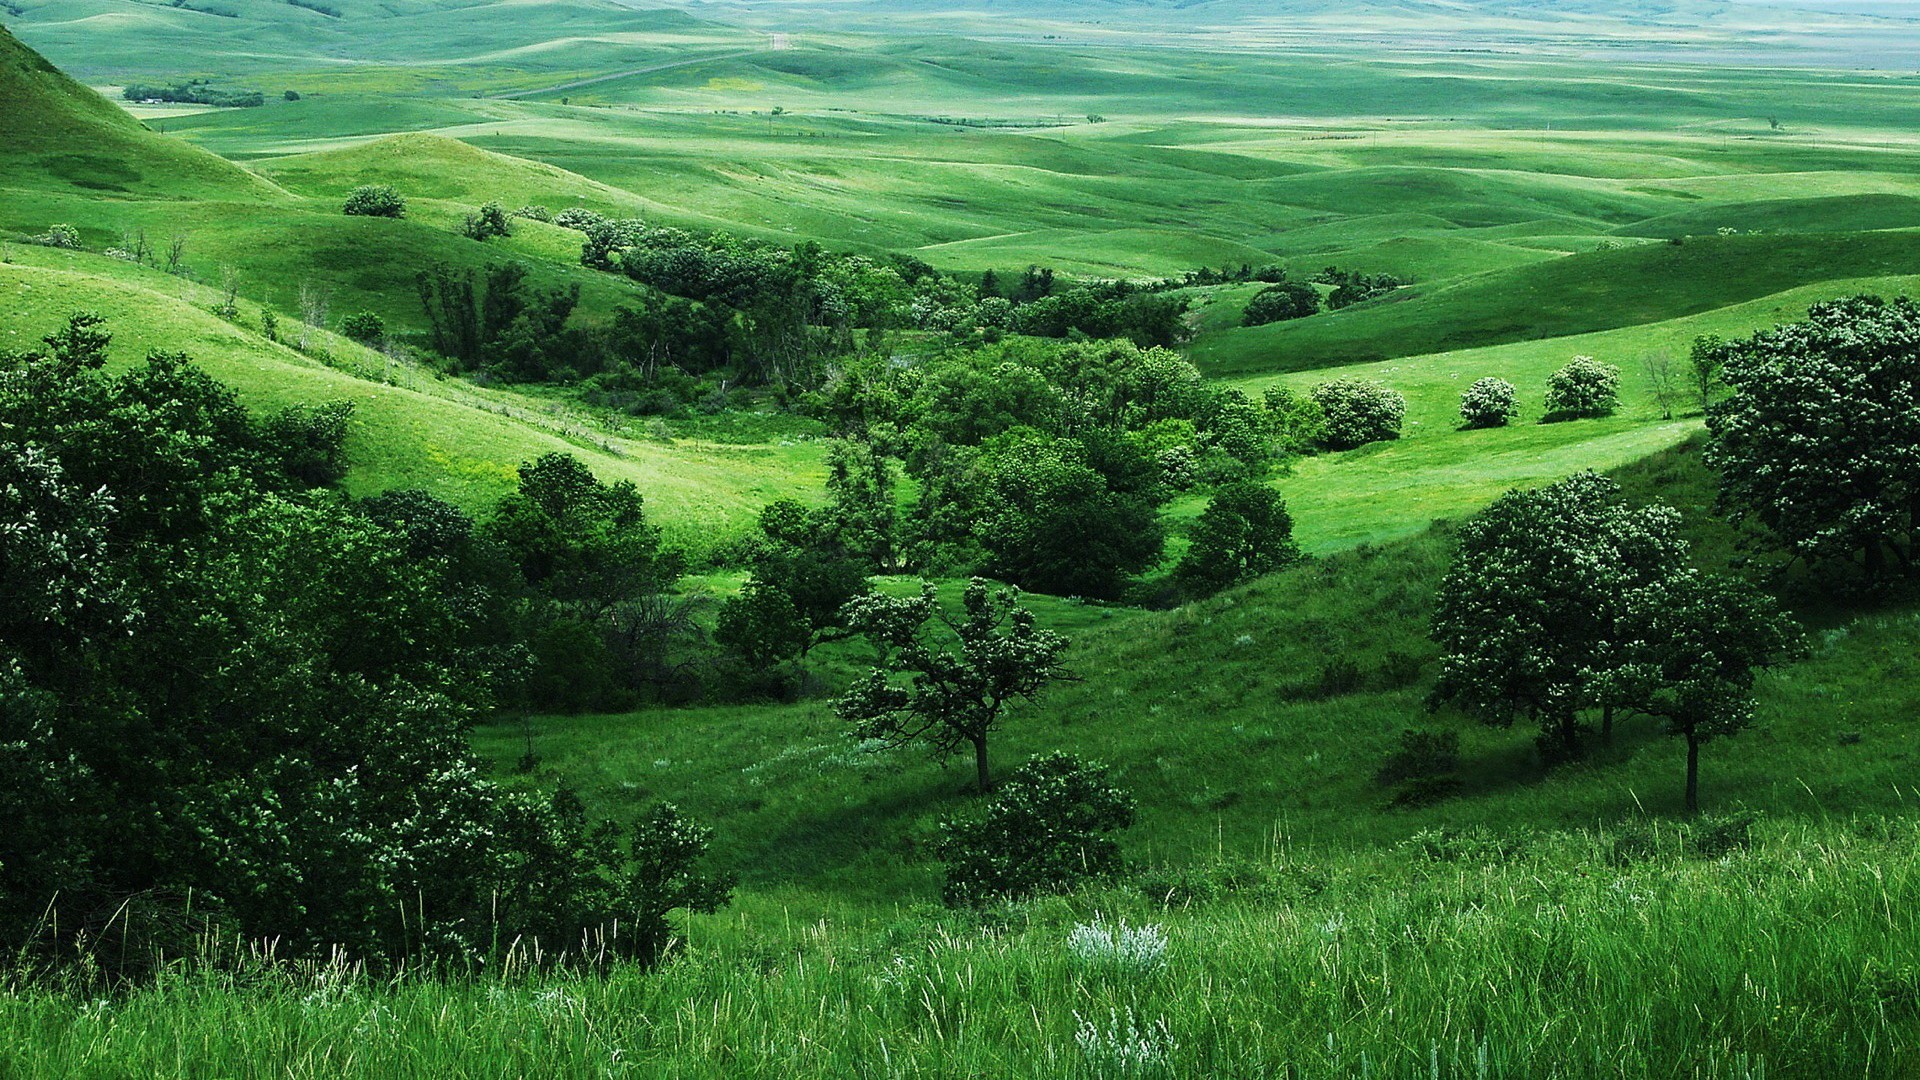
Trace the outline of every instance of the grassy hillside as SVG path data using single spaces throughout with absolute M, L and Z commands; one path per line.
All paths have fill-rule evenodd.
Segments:
M 0 100 L 8 104 L 0 113 L 0 198 L 10 198 L 6 189 L 44 184 L 88 196 L 230 198 L 269 200 L 278 194 L 273 186 L 212 155 L 150 132 L 120 109 L 65 75 L 0 27 Z
M 1184 863 L 1218 852 L 1250 858 L 1270 849 L 1276 835 L 1303 846 L 1389 844 L 1427 826 L 1578 827 L 1644 812 L 1664 816 L 1679 807 L 1682 751 L 1650 722 L 1634 721 L 1589 765 L 1543 772 L 1535 762 L 1529 730 L 1499 731 L 1425 713 L 1435 651 L 1425 636 L 1431 596 L 1451 556 L 1451 531 L 1444 525 L 1409 539 L 1337 553 L 1198 604 L 1162 614 L 1114 613 L 1077 630 L 1069 664 L 1084 681 L 1055 689 L 1039 705 L 1021 709 L 994 752 L 1002 766 L 1056 747 L 1106 760 L 1142 805 L 1128 849 L 1138 859 Z M 717 826 L 724 860 L 759 887 L 796 886 L 824 895 L 886 901 L 932 897 L 938 872 L 927 851 L 938 818 L 968 805 L 966 769 L 940 770 L 915 750 L 862 754 L 824 701 L 795 705 L 644 712 L 628 717 L 540 718 L 534 725 L 543 781 L 566 780 L 601 810 L 623 816 L 658 798 L 676 801 Z M 1818 817 L 1828 809 L 1899 811 L 1908 800 L 1901 777 L 1915 766 L 1906 721 L 1920 643 L 1920 623 L 1909 609 L 1848 611 L 1809 601 L 1802 612 L 1820 631 L 1814 657 L 1762 680 L 1760 728 L 1709 747 L 1703 771 L 1709 805 Z M 1394 810 L 1372 776 L 1402 728 L 1434 724 L 1460 729 L 1465 744 L 1462 795 L 1428 809 Z M 1690 447 L 1621 470 L 1633 498 L 1666 500 L 1686 513 L 1703 563 L 1725 565 L 1733 542 L 1709 516 L 1712 487 Z M 503 765 L 525 752 L 524 731 L 513 722 L 480 730 L 477 745 Z M 1326 690 L 1326 673 L 1343 661 L 1359 668 L 1358 685 Z
M 706 1078 L 1034 1076 L 1073 1077 L 1631 1076 L 1739 1080 L 1770 1076 L 1903 1076 L 1913 1072 L 1920 871 L 1906 820 L 1765 825 L 1723 855 L 1689 848 L 1681 831 L 1652 827 L 1501 842 L 1451 840 L 1368 854 L 1310 852 L 1279 843 L 1271 856 L 1225 869 L 1171 902 L 1122 889 L 1024 907 L 986 926 L 906 908 L 873 925 L 833 912 L 797 920 L 771 902 L 693 920 L 688 953 L 654 973 L 622 967 L 581 976 L 511 973 L 448 981 L 266 972 L 246 978 L 185 975 L 108 999 L 86 1000 L 29 986 L 0 991 L 0 1028 L 19 1076 L 178 1073 L 182 1058 L 225 1076 L 425 1078 L 519 1075 Z M 1150 927 L 1166 944 L 1157 956 L 1129 964 L 1073 948 L 1078 925 Z
M 113 259 L 25 249 L 0 268 L 0 321 L 8 344 L 26 345 L 59 326 L 71 310 L 95 310 L 109 315 L 115 362 L 131 363 L 151 350 L 186 352 L 215 377 L 236 387 L 250 408 L 267 410 L 295 403 L 350 399 L 356 407 L 348 446 L 347 490 L 362 496 L 397 487 L 423 487 L 476 512 L 485 509 L 516 482 L 516 465 L 556 449 L 578 455 L 604 478 L 635 481 L 672 540 L 700 552 L 748 528 L 762 505 L 777 498 L 816 499 L 824 480 L 820 447 L 806 443 L 783 446 L 734 445 L 657 438 L 611 430 L 600 420 L 536 399 L 441 378 L 325 332 L 316 339 L 328 355 L 324 362 L 259 336 L 259 308 L 247 303 L 237 324 L 208 313 L 218 299 L 214 290 Z M 293 335 L 296 326 L 283 315 L 283 333 Z
M 1196 341 L 1190 352 L 1203 369 L 1216 375 L 1298 370 L 1570 335 L 1664 321 L 1745 302 L 1811 282 L 1920 273 L 1920 233 L 1891 232 L 1694 237 L 1680 243 L 1643 245 L 1576 255 L 1471 277 L 1452 285 L 1410 287 L 1348 309 L 1261 327 L 1223 330 Z

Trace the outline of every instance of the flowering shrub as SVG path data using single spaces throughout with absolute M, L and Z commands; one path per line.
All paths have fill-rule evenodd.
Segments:
M 1514 384 L 1497 377 L 1484 377 L 1471 384 L 1461 397 L 1460 411 L 1464 424 L 1469 429 L 1478 429 L 1504 426 L 1518 413 L 1517 392 Z
M 1315 387 L 1310 395 L 1324 415 L 1324 444 L 1335 450 L 1351 449 L 1371 442 L 1398 438 L 1404 421 L 1406 402 L 1402 395 L 1378 383 L 1344 377 Z
M 1620 370 L 1612 365 L 1603 364 L 1588 356 L 1576 356 L 1565 366 L 1549 376 L 1545 406 L 1548 419 L 1564 419 L 1598 417 L 1610 414 L 1618 407 Z

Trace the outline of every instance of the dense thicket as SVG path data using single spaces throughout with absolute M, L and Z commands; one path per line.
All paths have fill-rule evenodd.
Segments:
M 229 391 L 181 357 L 159 353 L 121 374 L 103 369 L 108 337 L 96 318 L 78 316 L 31 354 L 0 356 L 0 813 L 0 918 L 9 947 L 143 964 L 212 926 L 270 940 L 296 955 L 342 945 L 361 958 L 483 953 L 537 937 L 549 954 L 580 947 L 584 931 L 605 928 L 610 951 L 650 957 L 666 942 L 666 910 L 719 902 L 725 886 L 692 872 L 705 838 L 669 808 L 650 816 L 625 837 L 587 823 L 575 800 L 507 794 L 488 782 L 466 744 L 465 728 L 504 690 L 523 650 L 487 618 L 501 609 L 471 575 L 468 522 L 428 496 L 389 496 L 362 510 L 311 484 L 331 479 L 347 412 L 321 407 L 254 422 Z M 605 619 L 613 597 L 658 579 L 660 558 L 631 525 L 639 499 L 543 460 L 519 497 L 489 525 L 539 595 Z
M 182 83 L 166 85 L 130 84 L 124 88 L 122 97 L 128 101 L 152 101 L 209 105 L 219 107 L 257 107 L 264 104 L 264 94 L 257 90 L 218 88 L 210 85 L 204 80 L 192 80 Z
M 1174 493 L 1200 483 L 1223 484 L 1264 475 L 1274 464 L 1304 449 L 1317 429 L 1317 410 L 1284 391 L 1257 403 L 1235 390 L 1208 386 L 1191 364 L 1168 350 L 1112 341 L 1066 344 L 1010 338 L 996 345 L 948 351 L 906 366 L 880 358 L 846 364 L 807 405 L 837 433 L 899 461 L 920 490 L 900 529 L 899 549 L 908 568 L 930 573 L 986 573 L 1036 590 L 1101 598 L 1122 595 L 1133 577 L 1159 561 L 1165 542 L 1158 511 Z

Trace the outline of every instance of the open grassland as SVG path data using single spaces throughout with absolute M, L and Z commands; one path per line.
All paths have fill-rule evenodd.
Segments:
M 1226 866 L 1166 893 L 1118 889 L 1018 908 L 983 923 L 909 907 L 873 919 L 834 908 L 797 919 L 778 894 L 748 897 L 727 913 L 692 920 L 687 951 L 654 972 L 622 966 L 584 976 L 480 973 L 471 978 L 382 980 L 322 969 L 273 969 L 236 977 L 182 973 L 121 995 L 91 999 L 33 986 L 0 988 L 0 1043 L 13 1077 L 210 1074 L 232 1077 L 954 1077 L 1615 1077 L 1901 1077 L 1917 1068 L 1920 877 L 1911 818 L 1861 818 L 1814 825 L 1764 825 L 1727 853 L 1688 851 L 1680 832 L 1634 822 L 1603 832 L 1492 839 L 1434 837 L 1385 851 L 1297 847 L 1281 832 L 1268 855 Z M 1151 927 L 1162 948 L 1132 961 L 1073 947 L 1078 924 Z

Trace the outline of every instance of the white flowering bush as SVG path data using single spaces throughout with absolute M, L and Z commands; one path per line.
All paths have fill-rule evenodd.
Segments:
M 1178 1048 L 1164 1017 L 1147 1024 L 1138 1023 L 1132 1008 L 1122 1011 L 1110 1009 L 1105 1024 L 1083 1017 L 1076 1011 L 1076 1043 L 1090 1072 L 1098 1077 L 1147 1078 L 1173 1075 L 1172 1058 Z
M 1518 414 L 1517 389 L 1512 383 L 1501 378 L 1488 376 L 1475 380 L 1462 395 L 1460 411 L 1465 428 L 1480 429 L 1504 426 Z
M 1312 400 L 1319 406 L 1324 418 L 1323 443 L 1336 450 L 1350 449 L 1376 441 L 1395 439 L 1400 435 L 1405 416 L 1406 402 L 1402 395 L 1379 383 L 1351 378 L 1341 378 L 1316 386 L 1311 393 Z
M 1610 414 L 1619 406 L 1619 367 L 1602 363 L 1589 356 L 1575 356 L 1569 363 L 1549 377 L 1545 405 L 1547 418 L 1562 419 L 1597 417 Z
M 1084 968 L 1100 971 L 1111 971 L 1129 975 L 1145 975 L 1164 967 L 1169 940 L 1159 926 L 1128 927 L 1124 920 L 1110 926 L 1097 918 L 1093 922 L 1076 925 L 1067 938 L 1068 950 Z

